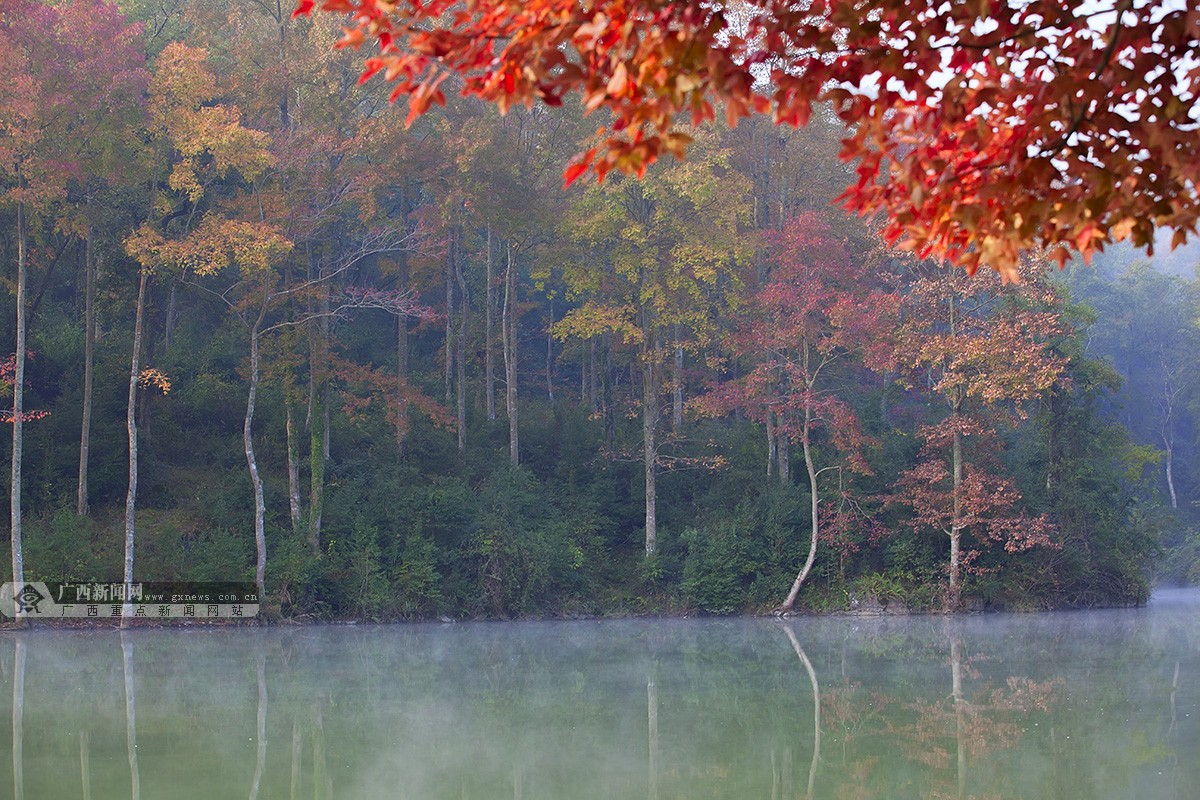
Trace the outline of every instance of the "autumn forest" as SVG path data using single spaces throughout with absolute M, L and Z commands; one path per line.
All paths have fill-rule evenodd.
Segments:
M 335 17 L 298 18 L 283 0 L 2 0 L 0 21 L 0 251 L 6 303 L 1 325 L 11 503 L 8 579 L 257 581 L 270 617 L 392 619 L 847 610 L 1034 609 L 1141 604 L 1154 583 L 1200 583 L 1199 294 L 1194 250 L 1112 248 L 1083 265 L 1026 253 L 1016 282 L 919 258 L 887 244 L 878 220 L 848 215 L 833 201 L 855 177 L 838 156 L 844 125 L 817 105 L 807 128 L 780 127 L 756 117 L 695 128 L 684 160 L 664 157 L 638 178 L 618 173 L 564 187 L 563 170 L 600 123 L 577 102 L 499 111 L 456 94 L 410 124 L 379 83 L 360 83 L 361 58 L 340 48 Z

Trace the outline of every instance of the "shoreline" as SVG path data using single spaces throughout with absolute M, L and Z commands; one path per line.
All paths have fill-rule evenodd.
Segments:
M 1153 593 L 1147 602 L 1088 606 L 1066 606 L 1036 609 L 967 608 L 956 611 L 932 609 L 912 609 L 902 606 L 871 605 L 863 608 L 834 610 L 752 611 L 729 614 L 712 614 L 697 610 L 664 611 L 598 614 L 537 615 L 516 617 L 499 617 L 485 616 L 454 618 L 446 616 L 412 619 L 313 618 L 290 617 L 268 620 L 258 617 L 240 620 L 227 619 L 163 621 L 158 619 L 133 620 L 123 628 L 118 620 L 55 619 L 31 620 L 24 623 L 7 619 L 0 621 L 0 633 L 41 630 L 111 631 L 155 629 L 206 630 L 231 628 L 252 629 L 331 626 L 337 627 L 422 625 L 450 625 L 475 623 L 567 622 L 649 619 L 764 619 L 839 618 L 968 617 L 998 615 L 1021 615 L 1146 608 L 1155 600 Z M 1200 595 L 1200 587 L 1172 587 L 1165 592 Z

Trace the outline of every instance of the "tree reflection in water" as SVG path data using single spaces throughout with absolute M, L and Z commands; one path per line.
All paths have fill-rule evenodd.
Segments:
M 799 658 L 807 673 L 811 684 L 813 698 L 814 740 L 813 752 L 808 775 L 806 797 L 812 800 L 817 769 L 820 760 L 821 738 L 821 699 L 818 679 L 813 666 L 790 625 L 785 624 L 784 630 L 796 654 Z
M 19 634 L 15 639 L 12 698 L 12 752 L 13 774 L 13 800 L 24 800 L 23 748 L 24 738 L 24 695 L 26 648 L 23 640 Z
M 126 739 L 131 785 L 131 800 L 140 800 L 140 773 L 137 754 L 137 739 L 135 691 L 134 684 L 133 645 L 128 634 L 122 628 L 120 635 L 125 696 Z

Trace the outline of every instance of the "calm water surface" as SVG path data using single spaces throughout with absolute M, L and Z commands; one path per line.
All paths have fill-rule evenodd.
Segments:
M 0 636 L 0 798 L 214 798 L 479 799 L 859 798 L 1188 799 L 1200 797 L 1200 593 L 1159 593 L 1148 609 L 965 618 L 873 618 L 666 620 L 127 632 L 34 631 Z

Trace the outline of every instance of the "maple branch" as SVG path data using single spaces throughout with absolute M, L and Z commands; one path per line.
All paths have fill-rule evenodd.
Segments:
M 1120 5 L 1110 10 L 1116 13 L 1111 35 L 1104 51 L 1100 62 L 1091 75 L 1091 80 L 1098 80 L 1101 73 L 1108 67 L 1117 44 L 1122 27 L 1121 18 L 1125 12 L 1132 8 L 1133 0 L 1123 0 Z M 1088 116 L 1090 105 L 1085 103 L 1074 115 L 1072 120 L 1066 131 L 1053 143 L 1039 152 L 1039 157 L 1049 158 L 1062 152 Z

